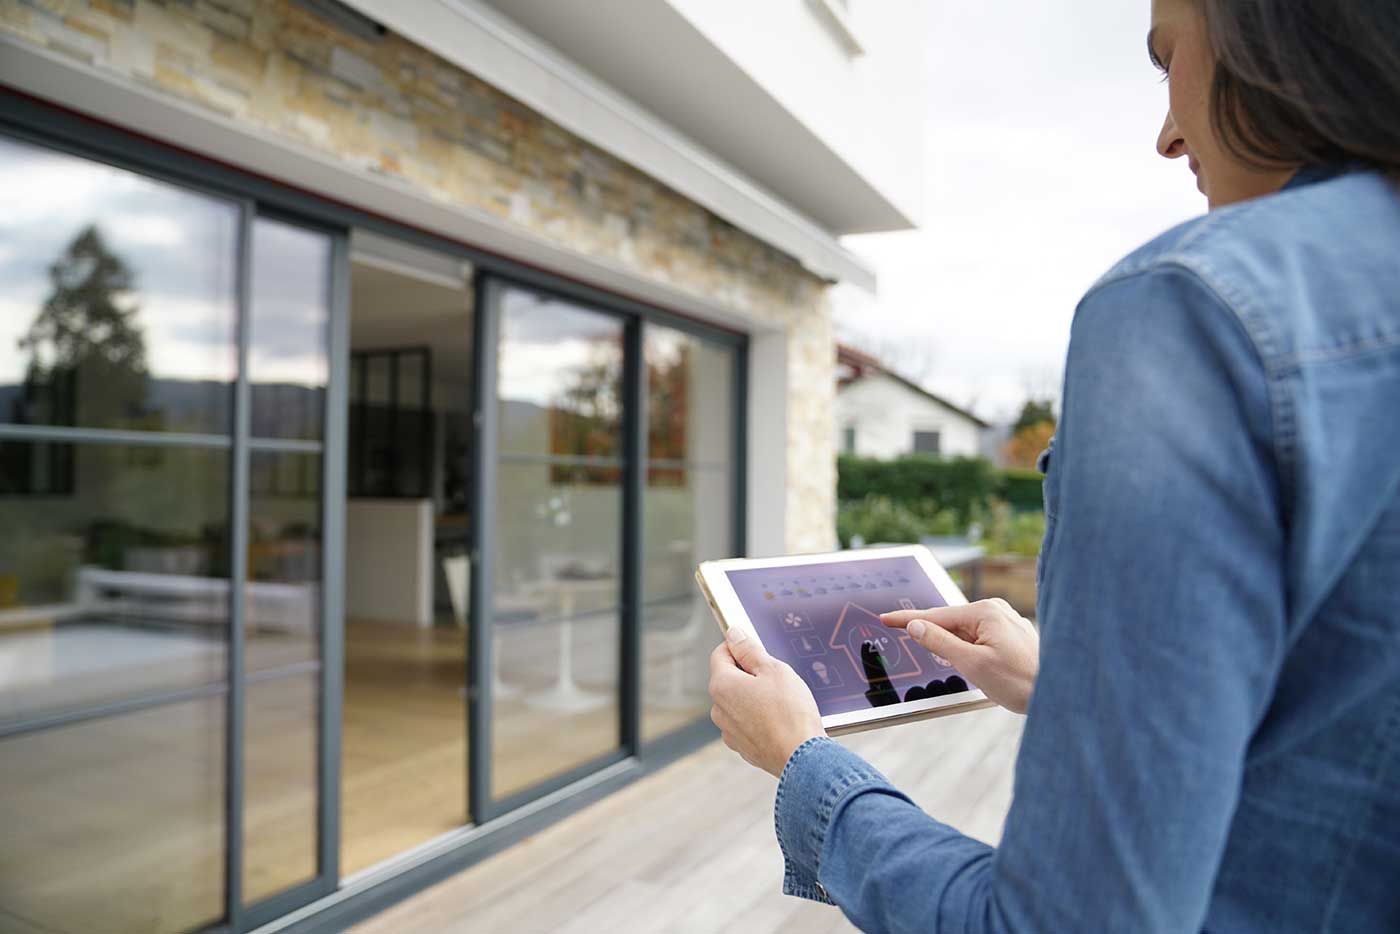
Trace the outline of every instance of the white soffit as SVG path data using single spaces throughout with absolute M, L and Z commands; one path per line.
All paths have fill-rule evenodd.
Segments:
M 840 245 L 836 237 L 596 78 L 492 8 L 474 0 L 418 0 L 408 3 L 391 0 L 343 0 L 347 5 L 492 85 L 574 134 L 644 172 L 742 230 L 792 256 L 808 270 L 827 281 L 845 281 L 873 293 L 877 279 L 872 266 Z

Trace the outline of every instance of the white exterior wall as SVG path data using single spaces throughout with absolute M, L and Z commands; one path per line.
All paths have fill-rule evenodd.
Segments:
M 888 459 L 912 453 L 913 431 L 940 431 L 941 455 L 946 457 L 975 456 L 981 454 L 981 428 L 970 419 L 882 374 L 873 374 L 840 389 L 836 401 L 836 425 L 838 444 L 844 443 L 845 428 L 856 427 L 856 455 Z

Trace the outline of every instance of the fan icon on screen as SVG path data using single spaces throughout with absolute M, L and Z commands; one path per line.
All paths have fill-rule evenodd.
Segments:
M 784 631 L 795 631 L 810 630 L 812 627 L 810 622 L 804 614 L 796 612 L 788 612 L 783 615 L 781 620 Z

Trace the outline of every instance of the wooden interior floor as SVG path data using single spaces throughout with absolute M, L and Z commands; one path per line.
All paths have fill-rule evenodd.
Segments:
M 853 930 L 838 910 L 781 895 L 782 867 L 772 825 L 773 778 L 746 765 L 718 741 L 534 836 L 353 928 L 353 934 L 395 934 L 510 930 L 516 932 L 678 931 L 691 932 L 820 932 Z M 996 843 L 1011 799 L 1012 774 L 1023 718 L 994 709 L 848 737 L 844 742 L 878 767 L 928 812 L 983 841 Z
M 342 747 L 341 873 L 348 875 L 466 823 L 467 725 L 462 687 L 465 682 L 465 643 L 463 633 L 455 628 L 421 628 L 404 624 L 349 621 L 346 627 Z
M 465 632 L 453 627 L 420 628 L 401 624 L 350 620 L 347 624 L 342 750 L 342 875 L 350 875 L 467 823 L 467 723 L 463 689 L 465 674 Z M 497 796 L 504 796 L 559 774 L 617 748 L 619 742 L 614 633 L 590 633 L 587 623 L 577 624 L 575 663 L 580 687 L 609 702 L 595 708 L 567 713 L 544 711 L 522 702 L 523 697 L 550 687 L 557 668 L 557 638 L 550 627 L 524 631 L 509 640 L 510 654 L 521 662 L 504 661 L 498 673 L 513 695 L 496 701 L 494 719 L 493 780 Z M 659 734 L 707 715 L 709 702 L 703 693 L 703 655 L 692 661 L 698 673 L 686 702 L 647 707 L 647 733 Z

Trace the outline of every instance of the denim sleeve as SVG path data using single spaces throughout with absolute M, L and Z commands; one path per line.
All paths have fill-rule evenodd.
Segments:
M 1061 422 L 1046 487 L 1058 517 L 1045 549 L 1046 572 L 1039 602 L 1043 655 L 1016 769 L 1014 798 L 998 849 L 990 850 L 926 816 L 856 757 L 825 741 L 814 743 L 785 771 L 778 808 L 780 839 L 796 883 L 817 881 L 861 930 L 988 932 L 1075 931 L 1188 932 L 1201 927 L 1240 790 L 1246 747 L 1269 702 L 1285 646 L 1284 526 L 1281 515 L 1268 383 L 1254 347 L 1220 299 L 1188 271 L 1169 267 L 1106 283 L 1084 299 L 1073 326 Z

